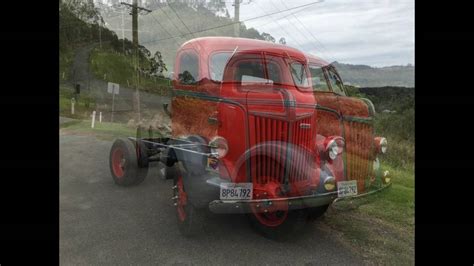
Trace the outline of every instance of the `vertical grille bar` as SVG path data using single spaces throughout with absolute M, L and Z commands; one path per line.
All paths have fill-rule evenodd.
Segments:
M 256 143 L 254 144 L 257 144 L 261 142 L 260 137 L 260 117 L 255 117 L 255 137 Z M 255 165 L 255 166 L 257 169 L 257 176 L 255 177 L 256 181 L 260 183 L 261 169 L 260 165 L 262 164 L 261 160 L 260 159 L 260 155 L 259 150 L 257 150 L 257 154 L 255 157 L 257 158 L 257 162 Z

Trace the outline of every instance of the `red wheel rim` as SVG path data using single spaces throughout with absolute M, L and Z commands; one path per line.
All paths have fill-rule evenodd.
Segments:
M 282 224 L 286 219 L 288 215 L 288 201 L 272 201 L 271 204 L 263 202 L 251 204 L 251 208 L 257 220 L 262 224 L 269 227 L 276 227 Z M 279 185 L 275 184 L 267 184 L 263 185 L 254 183 L 253 199 L 273 199 L 281 197 L 278 192 L 279 190 Z M 266 194 L 262 195 L 264 191 Z
M 125 162 L 126 162 L 125 159 L 123 150 L 121 148 L 117 148 L 113 151 L 112 156 L 112 166 L 114 174 L 117 178 L 121 178 L 124 176 Z
M 281 225 L 286 219 L 288 214 L 288 211 L 272 211 L 274 212 L 262 213 L 254 213 L 258 221 L 265 226 L 274 227 Z
M 184 187 L 183 183 L 182 176 L 179 176 L 177 182 L 176 187 L 177 185 L 177 192 L 178 196 L 177 203 L 177 211 L 179 220 L 183 222 L 186 218 L 186 214 L 185 207 L 187 203 L 187 195 L 185 191 L 184 192 Z

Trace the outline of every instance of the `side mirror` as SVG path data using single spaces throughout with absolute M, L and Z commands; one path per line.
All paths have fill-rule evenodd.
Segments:
M 163 104 L 163 108 L 165 113 L 171 118 L 172 116 L 172 114 L 170 110 L 168 110 L 168 106 L 170 105 L 167 104 Z

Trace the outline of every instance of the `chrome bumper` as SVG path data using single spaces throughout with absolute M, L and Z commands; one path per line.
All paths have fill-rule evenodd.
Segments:
M 290 210 L 302 209 L 327 205 L 339 201 L 364 197 L 379 192 L 389 187 L 392 183 L 391 182 L 373 190 L 369 191 L 365 193 L 352 196 L 337 198 L 337 191 L 322 194 L 306 196 L 274 199 L 250 200 L 240 200 L 236 201 L 222 200 L 215 200 L 210 202 L 208 206 L 210 211 L 214 213 L 224 214 L 239 213 L 252 213 L 251 204 L 260 204 L 264 205 L 268 204 L 272 204 L 279 201 L 287 201 Z
M 214 213 L 249 213 L 253 212 L 249 205 L 253 204 L 258 204 L 267 205 L 272 204 L 276 202 L 283 201 L 287 201 L 288 203 L 289 210 L 293 210 L 313 207 L 317 207 L 330 204 L 337 198 L 337 191 L 333 192 L 321 194 L 305 196 L 273 199 L 249 200 L 240 200 L 236 201 L 222 200 L 215 200 L 209 203 L 209 210 Z
M 352 196 L 337 198 L 334 201 L 334 203 L 339 201 L 351 199 L 364 197 L 381 191 L 389 187 L 392 183 L 391 182 L 386 184 L 385 184 L 378 188 L 377 189 L 371 190 L 365 193 Z

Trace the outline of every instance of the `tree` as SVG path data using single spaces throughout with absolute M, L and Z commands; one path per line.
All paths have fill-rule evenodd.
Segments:
M 286 45 L 286 39 L 283 37 L 281 37 L 278 42 L 283 45 Z
M 162 57 L 161 52 L 157 51 L 151 59 L 150 57 L 150 62 L 151 66 L 150 71 L 150 75 L 155 76 L 163 76 L 163 71 L 165 70 L 167 71 L 168 70 L 165 63 L 164 62 Z
M 261 35 L 265 41 L 267 41 L 275 43 L 276 39 L 275 41 L 275 38 L 268 33 L 263 32 Z

